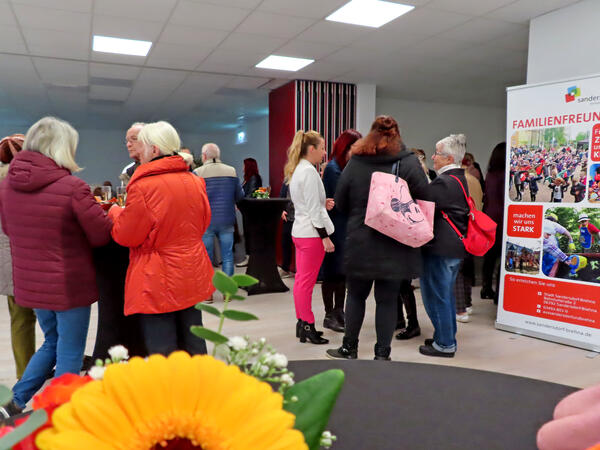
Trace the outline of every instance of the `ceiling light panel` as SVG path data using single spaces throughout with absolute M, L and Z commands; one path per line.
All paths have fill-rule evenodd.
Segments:
M 146 56 L 152 46 L 152 42 L 103 36 L 98 35 L 94 35 L 93 40 L 93 51 L 98 52 L 120 54 L 136 56 Z
M 414 6 L 378 0 L 352 0 L 327 17 L 326 20 L 376 28 L 378 28 L 387 23 L 414 9 Z
M 315 61 L 312 59 L 298 58 L 274 55 L 270 55 L 256 65 L 257 68 L 290 71 L 297 71 L 310 64 Z

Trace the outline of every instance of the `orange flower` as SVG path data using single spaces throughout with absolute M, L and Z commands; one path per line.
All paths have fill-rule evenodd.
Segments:
M 73 392 L 93 380 L 88 376 L 80 376 L 75 374 L 67 373 L 52 380 L 50 384 L 39 394 L 33 397 L 33 409 L 45 409 L 50 417 L 54 409 L 70 400 Z

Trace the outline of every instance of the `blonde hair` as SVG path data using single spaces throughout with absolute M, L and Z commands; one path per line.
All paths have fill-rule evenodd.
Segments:
M 67 122 L 52 116 L 48 116 L 41 119 L 29 128 L 24 140 L 23 149 L 32 151 L 36 151 L 52 159 L 57 165 L 66 169 L 73 173 L 82 170 L 75 161 L 75 155 L 78 143 L 78 132 Z
M 160 121 L 154 123 L 146 124 L 141 130 L 138 135 L 138 139 L 146 146 L 156 146 L 162 155 L 170 155 L 179 151 L 181 143 L 178 133 L 172 125 L 164 121 Z
M 291 145 L 288 150 L 288 159 L 284 169 L 284 180 L 291 180 L 292 175 L 301 159 L 306 156 L 309 146 L 317 147 L 324 138 L 317 132 L 312 130 L 305 132 L 302 129 L 296 132 Z

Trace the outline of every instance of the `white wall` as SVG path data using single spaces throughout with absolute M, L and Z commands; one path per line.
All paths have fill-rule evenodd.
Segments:
M 558 80 L 600 73 L 600 59 L 597 55 L 600 38 L 600 2 L 596 0 L 586 0 L 567 7 L 533 19 L 530 23 L 528 61 L 527 84 Z
M 357 121 L 356 128 L 361 134 L 366 135 L 369 131 L 373 121 L 373 119 L 376 115 L 376 85 L 372 84 L 357 84 L 357 98 L 356 115 Z
M 450 134 L 463 133 L 467 136 L 467 150 L 473 154 L 485 172 L 490 154 L 496 144 L 505 140 L 506 130 L 506 108 L 484 107 L 454 104 L 420 102 L 378 97 L 376 107 L 377 116 L 384 114 L 393 116 L 398 121 L 403 141 L 407 147 L 423 148 L 428 156 L 428 166 L 432 167 L 430 157 L 434 150 L 436 142 Z
M 94 184 L 109 180 L 116 186 L 118 182 L 118 177 L 123 167 L 130 162 L 125 145 L 125 129 L 102 129 L 78 128 L 79 136 L 79 144 L 76 159 L 78 163 L 84 170 L 76 174 L 89 183 Z M 252 157 L 256 159 L 265 185 L 269 184 L 268 155 L 268 117 L 263 117 L 247 123 L 245 129 L 247 137 L 247 143 L 239 145 L 235 144 L 237 130 L 235 129 L 212 133 L 195 133 L 184 130 L 180 132 L 182 143 L 191 148 L 199 159 L 201 147 L 204 143 L 211 142 L 217 143 L 221 149 L 223 161 L 235 167 L 241 179 L 243 172 L 243 158 Z M 27 122 L 13 120 L 10 124 L 0 118 L 0 137 L 18 132 L 25 133 L 31 124 Z M 172 123 L 177 129 L 177 122 Z

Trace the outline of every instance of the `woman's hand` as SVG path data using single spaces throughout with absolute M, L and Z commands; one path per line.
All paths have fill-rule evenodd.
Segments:
M 283 211 L 281 217 L 283 221 L 287 222 L 288 218 L 287 220 L 287 211 Z
M 325 237 L 327 238 L 323 238 L 322 240 L 324 247 L 326 253 L 330 253 L 334 252 L 335 248 L 334 244 L 333 243 L 329 237 Z
M 333 198 L 330 198 L 326 199 L 326 209 L 329 211 L 333 209 L 335 205 L 335 202 Z

